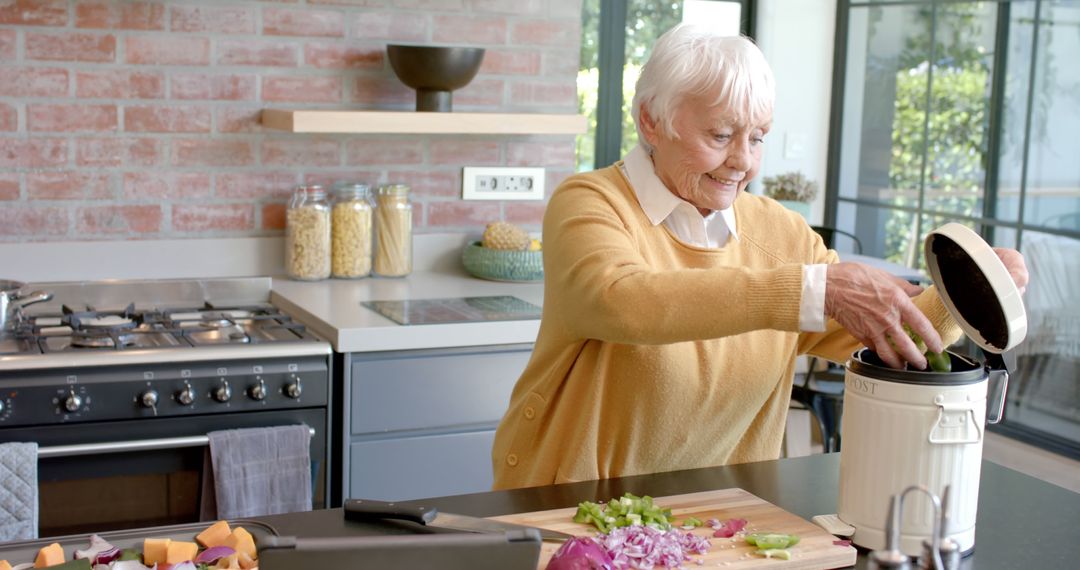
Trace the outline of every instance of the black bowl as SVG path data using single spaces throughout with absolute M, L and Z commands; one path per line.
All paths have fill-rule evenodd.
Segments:
M 480 67 L 485 52 L 485 48 L 428 46 L 389 44 L 387 48 L 388 57 L 392 68 L 399 79 L 408 86 L 416 90 L 416 111 L 427 111 L 450 112 L 452 104 L 452 91 L 464 87 L 475 77 Z

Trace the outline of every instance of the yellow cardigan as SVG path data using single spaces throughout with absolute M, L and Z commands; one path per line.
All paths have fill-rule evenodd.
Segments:
M 734 203 L 738 238 L 717 249 L 693 247 L 678 241 L 663 225 L 652 226 L 618 165 L 569 178 L 553 193 L 544 218 L 545 289 L 542 321 L 532 357 L 513 390 L 510 405 L 497 430 L 492 454 L 496 490 L 773 459 L 779 457 L 797 354 L 809 352 L 835 361 L 845 361 L 860 344 L 831 319 L 824 333 L 799 333 L 803 264 L 837 262 L 837 257 L 797 214 L 768 199 L 742 192 Z M 959 338 L 960 331 L 931 287 L 915 300 L 949 344 Z

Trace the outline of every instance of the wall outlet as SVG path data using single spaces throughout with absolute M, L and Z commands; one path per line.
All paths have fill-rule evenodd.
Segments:
M 464 167 L 463 172 L 462 195 L 464 200 L 543 200 L 545 191 L 544 167 Z

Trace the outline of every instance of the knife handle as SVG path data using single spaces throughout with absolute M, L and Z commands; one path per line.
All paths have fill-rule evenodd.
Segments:
M 368 522 L 387 519 L 402 520 L 424 525 L 433 521 L 438 514 L 437 508 L 431 507 L 423 507 L 407 506 L 392 502 L 388 502 L 366 499 L 347 499 L 344 504 L 344 513 L 347 520 Z

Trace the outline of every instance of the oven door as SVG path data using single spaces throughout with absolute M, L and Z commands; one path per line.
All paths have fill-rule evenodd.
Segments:
M 0 432 L 0 441 L 31 441 L 39 443 L 39 535 L 44 537 L 200 521 L 204 465 L 209 462 L 207 433 L 216 430 L 306 423 L 313 431 L 311 444 L 313 508 L 325 507 L 326 453 L 326 414 L 322 409 L 298 409 L 191 417 L 60 425 L 44 427 L 7 429 Z

